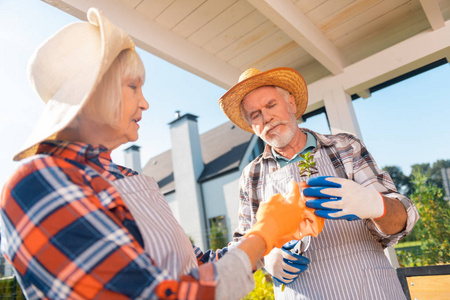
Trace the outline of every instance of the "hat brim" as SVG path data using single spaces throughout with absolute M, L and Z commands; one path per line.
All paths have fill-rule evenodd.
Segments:
M 256 89 L 263 86 L 277 86 L 289 91 L 295 100 L 296 106 L 296 119 L 299 119 L 303 114 L 306 109 L 308 100 L 307 86 L 302 76 L 295 69 L 284 67 L 273 69 L 263 72 L 241 81 L 228 90 L 219 100 L 219 105 L 223 111 L 231 121 L 242 129 L 249 132 L 254 133 L 254 132 L 250 125 L 243 119 L 240 108 L 242 100 L 247 94 Z
M 64 27 L 44 42 L 36 51 L 30 60 L 29 73 L 31 84 L 39 95 L 46 105 L 33 131 L 19 152 L 14 156 L 13 160 L 17 161 L 35 154 L 39 143 L 48 139 L 54 139 L 57 132 L 65 128 L 76 116 L 89 98 L 104 75 L 121 51 L 127 49 L 134 50 L 134 43 L 127 33 L 115 26 L 97 8 L 90 8 L 87 13 L 88 22 L 75 22 Z M 56 91 L 52 86 L 57 86 Z

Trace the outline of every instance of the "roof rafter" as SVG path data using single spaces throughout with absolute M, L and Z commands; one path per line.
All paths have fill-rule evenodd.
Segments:
M 94 4 L 98 8 L 115 24 L 127 32 L 133 39 L 137 46 L 161 58 L 217 85 L 227 89 L 235 84 L 241 72 L 231 65 L 217 58 L 199 47 L 176 35 L 167 29 L 153 21 L 149 20 L 136 11 L 119 0 L 96 0 Z M 48 3 L 71 13 L 71 14 L 81 16 L 85 19 L 87 10 L 93 5 L 92 1 L 86 0 L 53 0 Z
M 345 59 L 341 53 L 306 16 L 302 13 L 298 7 L 289 0 L 246 0 L 288 35 L 300 46 L 318 61 L 334 75 L 342 73 L 345 66 Z
M 445 21 L 443 17 L 437 1 L 435 0 L 420 0 L 420 2 L 429 22 L 433 30 L 436 30 L 445 26 Z

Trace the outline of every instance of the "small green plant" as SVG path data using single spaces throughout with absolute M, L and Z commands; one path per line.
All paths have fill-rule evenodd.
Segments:
M 273 287 L 273 283 L 270 275 L 265 273 L 264 273 L 262 269 L 258 270 L 253 274 L 255 282 L 255 287 L 253 291 L 251 292 L 245 297 L 241 300 L 272 300 L 276 298 L 274 298 Z
M 222 225 L 215 222 L 212 222 L 210 232 L 210 241 L 211 245 L 210 248 L 214 250 L 219 249 L 220 249 L 227 246 L 227 234 L 228 232 L 226 228 Z
M 317 173 L 316 163 L 313 160 L 313 155 L 311 155 L 311 152 L 307 152 L 304 154 L 300 154 L 300 157 L 304 159 L 305 160 L 300 161 L 298 165 L 300 169 L 300 175 L 309 177 L 313 174 Z

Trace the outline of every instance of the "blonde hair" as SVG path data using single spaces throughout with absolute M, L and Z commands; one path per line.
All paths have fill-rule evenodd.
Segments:
M 122 113 L 122 80 L 133 78 L 139 79 L 143 83 L 145 80 L 145 70 L 142 61 L 136 51 L 130 49 L 126 49 L 119 54 L 104 75 L 91 96 L 83 107 L 79 114 L 80 118 L 86 118 L 94 120 L 98 123 L 107 124 L 116 129 L 120 121 Z

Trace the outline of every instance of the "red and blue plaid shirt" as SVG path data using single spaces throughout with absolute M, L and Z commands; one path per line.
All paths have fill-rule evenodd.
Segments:
M 148 299 L 152 298 L 167 299 L 188 299 L 193 296 L 199 299 L 214 297 L 214 288 L 209 284 L 204 286 L 198 282 L 204 273 L 208 278 L 215 277 L 214 267 L 207 263 L 224 254 L 209 251 L 203 255 L 199 248 L 194 247 L 200 267 L 187 276 L 176 279 L 167 278 L 144 251 L 142 238 L 133 218 L 117 191 L 104 178 L 112 181 L 137 174 L 136 172 L 112 163 L 109 150 L 102 146 L 95 147 L 86 144 L 55 141 L 47 141 L 40 144 L 38 154 L 29 159 L 21 166 L 4 186 L 1 198 L 1 216 L 2 250 L 5 256 L 13 266 L 19 282 L 28 299 Z

